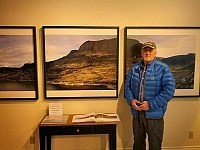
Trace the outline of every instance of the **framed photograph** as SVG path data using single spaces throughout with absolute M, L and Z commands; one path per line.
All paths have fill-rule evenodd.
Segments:
M 38 100 L 38 85 L 37 72 L 36 49 L 36 28 L 33 26 L 0 26 L 0 100 Z
M 119 37 L 119 27 L 113 27 L 109 26 L 105 27 L 91 26 L 43 26 L 42 30 L 43 36 L 44 64 L 44 81 L 45 99 L 53 99 L 60 98 L 58 99 L 71 98 L 100 98 L 104 97 L 110 98 L 114 98 L 118 97 L 118 69 Z
M 125 43 L 124 47 L 125 55 L 125 79 L 130 69 L 133 64 L 140 60 L 140 52 L 142 43 L 149 41 L 155 42 L 157 46 L 157 59 L 158 59 L 168 64 L 175 79 L 176 87 L 175 93 L 174 97 L 193 96 L 199 96 L 199 87 L 200 83 L 199 81 L 200 75 L 200 71 L 199 67 L 200 63 L 200 27 L 125 27 Z

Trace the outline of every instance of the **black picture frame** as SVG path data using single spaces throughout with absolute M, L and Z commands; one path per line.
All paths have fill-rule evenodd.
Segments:
M 119 31 L 119 27 L 113 26 L 47 26 L 43 26 L 42 30 L 44 65 L 44 90 L 46 99 L 58 99 L 81 98 L 118 98 L 118 75 Z
M 199 97 L 200 75 L 200 71 L 199 67 L 200 59 L 199 61 L 200 55 L 200 27 L 159 27 L 151 26 L 147 27 L 133 26 L 126 26 L 124 29 L 124 82 L 125 80 L 130 68 L 133 64 L 140 60 L 141 43 L 148 41 L 152 41 L 156 43 L 158 48 L 157 58 L 164 62 L 168 64 L 175 78 L 176 86 L 174 97 Z
M 38 84 L 37 67 L 36 44 L 36 26 L 0 26 L 0 83 L 0 100 L 38 100 Z

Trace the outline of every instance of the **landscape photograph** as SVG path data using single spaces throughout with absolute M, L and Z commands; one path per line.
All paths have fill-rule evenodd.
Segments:
M 179 96 L 179 93 L 183 92 L 183 96 L 185 93 L 185 96 L 190 95 L 198 95 L 199 93 L 199 71 L 197 67 L 200 64 L 197 60 L 197 56 L 199 49 L 198 49 L 196 41 L 197 41 L 197 37 L 193 35 L 127 35 L 126 43 L 125 58 L 126 56 L 125 67 L 126 65 L 125 72 L 125 78 L 128 73 L 132 65 L 140 60 L 140 51 L 143 43 L 147 41 L 151 41 L 156 43 L 157 47 L 157 57 L 160 61 L 164 62 L 169 66 L 172 73 L 175 79 L 176 88 L 175 95 L 175 96 Z
M 65 94 L 70 91 L 70 93 L 75 92 L 75 97 L 84 91 L 90 91 L 90 96 L 97 94 L 98 96 L 98 92 L 102 93 L 102 91 L 110 93 L 116 93 L 113 95 L 116 95 L 118 80 L 118 39 L 117 34 L 113 35 L 77 35 L 52 35 L 46 34 L 45 37 L 45 83 L 47 94 L 50 96 L 54 91 L 64 93 L 64 96 L 70 96 Z
M 32 33 L 32 28 L 28 29 L 20 29 L 22 28 L 16 29 L 6 29 L 2 28 L 4 29 L 0 29 L 0 86 L 1 98 L 5 98 L 4 97 L 8 92 L 13 93 L 17 93 L 17 94 L 16 98 L 20 97 L 24 97 L 25 93 L 25 92 L 29 92 L 30 96 L 30 98 L 34 98 L 35 97 L 35 93 L 37 89 L 37 79 L 35 59 L 35 48 L 34 50 L 35 45 Z M 6 96 L 5 96 L 6 99 L 8 97 Z

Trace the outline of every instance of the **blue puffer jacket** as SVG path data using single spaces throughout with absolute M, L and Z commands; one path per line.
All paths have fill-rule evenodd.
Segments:
M 148 101 L 149 107 L 150 108 L 146 113 L 146 117 L 149 118 L 155 119 L 163 117 L 165 112 L 166 112 L 167 107 L 167 103 L 171 100 L 174 94 L 175 88 L 175 82 L 168 65 L 158 60 L 154 59 L 152 62 L 147 65 L 146 75 L 145 80 L 145 86 L 144 101 Z M 129 105 L 131 105 L 131 101 L 134 99 L 138 99 L 140 82 L 140 68 L 142 64 L 142 62 L 137 62 L 139 63 L 134 64 L 129 73 L 126 80 L 125 85 L 125 93 L 126 99 Z M 131 108 L 132 116 L 137 117 L 137 112 L 132 106 Z

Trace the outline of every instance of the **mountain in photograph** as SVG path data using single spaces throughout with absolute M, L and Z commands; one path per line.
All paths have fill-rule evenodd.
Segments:
M 193 53 L 188 53 L 190 54 L 183 55 L 171 56 L 173 57 L 165 58 L 164 58 L 160 60 L 168 64 L 174 76 L 176 83 L 176 89 L 193 89 L 194 87 L 194 81 L 195 63 L 195 54 Z
M 13 81 L 24 82 L 29 81 L 27 82 L 34 81 L 35 81 L 35 75 L 34 71 L 35 73 L 34 65 L 36 65 L 32 63 L 30 64 L 26 63 L 28 64 L 25 64 L 21 67 L 17 68 L 13 67 L 1 67 L 0 70 L 0 82 L 5 81 L 3 82 L 9 81 Z
M 185 54 L 168 57 L 166 58 L 158 57 L 156 58 L 163 62 L 164 62 L 169 65 L 170 68 L 175 79 L 176 85 L 176 89 L 193 89 L 194 87 L 194 81 L 195 63 L 195 53 L 188 53 L 190 54 Z M 138 41 L 134 39 L 127 39 L 126 44 L 127 44 L 126 53 L 126 74 L 127 74 L 133 64 L 137 62 L 140 58 L 141 43 Z
M 172 66 L 176 68 L 177 69 L 181 69 L 189 66 L 194 65 L 195 55 L 194 53 L 188 53 L 190 54 L 182 55 L 178 55 L 166 58 L 163 58 L 160 60 L 166 63 L 170 66 Z
M 112 39 L 107 39 L 96 41 L 86 41 L 80 45 L 80 46 L 77 50 L 73 50 L 67 55 L 54 61 L 50 61 L 45 63 L 45 72 L 46 90 L 53 90 L 57 89 L 61 90 L 72 89 L 91 89 L 95 90 L 104 89 L 112 90 L 117 88 L 117 84 L 118 54 L 118 42 L 116 38 Z M 176 83 L 176 89 L 194 89 L 195 58 L 195 53 L 190 53 L 188 54 L 178 55 L 165 58 L 157 58 L 168 64 L 174 76 Z M 9 85 L 18 82 L 22 87 L 21 83 L 32 82 L 32 86 L 34 89 L 35 73 L 35 63 L 26 63 L 21 67 L 17 68 L 11 67 L 0 67 L 0 90 L 5 90 L 5 88 L 11 89 Z M 131 65 L 140 59 L 140 53 L 141 45 L 139 41 L 130 39 L 131 40 L 127 40 L 127 48 L 125 53 L 126 59 L 126 75 L 130 69 Z M 30 86 L 29 84 L 23 85 L 23 90 L 27 90 Z M 13 89 L 18 91 L 19 86 L 14 85 Z
M 73 50 L 67 55 L 59 59 L 52 61 L 46 63 L 46 81 L 48 90 L 55 89 L 60 89 L 58 90 L 67 89 L 116 89 L 117 83 L 117 70 L 118 64 L 117 66 L 118 49 L 117 45 L 118 45 L 116 37 L 113 39 L 107 39 L 96 41 L 86 41 L 80 46 L 78 50 Z
M 126 69 L 125 67 L 126 71 L 125 71 L 127 75 L 127 73 L 128 73 L 132 65 L 133 64 L 139 61 L 141 57 L 142 42 L 141 44 L 138 40 L 127 38 L 126 40 L 125 47 L 126 45 L 125 50 L 126 48 L 125 54 L 124 54 L 126 58 L 126 63 L 125 61 Z
M 35 65 L 34 63 L 30 64 L 26 63 L 28 64 L 25 64 L 21 67 L 18 68 L 14 67 L 1 67 L 0 70 L 0 91 L 31 91 L 36 90 L 36 80 Z

